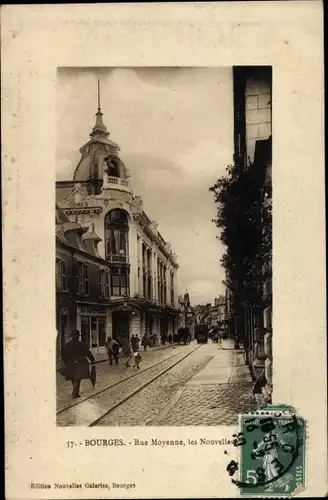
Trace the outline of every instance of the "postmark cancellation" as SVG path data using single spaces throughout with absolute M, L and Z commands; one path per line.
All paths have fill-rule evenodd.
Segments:
M 306 464 L 305 455 L 306 423 L 304 419 L 296 414 L 294 407 L 283 405 L 267 405 L 256 411 L 239 416 L 238 430 L 234 436 L 234 444 L 239 451 L 239 459 L 230 461 L 226 468 L 233 482 L 239 488 L 241 496 L 250 497 L 258 496 L 265 497 L 289 497 L 305 487 L 305 468 Z

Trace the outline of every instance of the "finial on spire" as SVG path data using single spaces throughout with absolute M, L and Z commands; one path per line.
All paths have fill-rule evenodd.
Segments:
M 100 81 L 99 76 L 97 80 L 98 80 L 98 110 L 99 112 L 101 108 L 100 105 Z
M 97 81 L 97 95 L 98 107 L 96 115 L 96 123 L 91 134 L 90 133 L 91 137 L 93 137 L 100 134 L 106 138 L 109 134 L 106 127 L 103 122 L 102 117 L 103 115 L 101 111 L 100 104 L 100 80 L 98 76 Z

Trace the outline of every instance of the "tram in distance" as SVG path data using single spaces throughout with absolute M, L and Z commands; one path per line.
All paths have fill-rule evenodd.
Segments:
M 206 343 L 208 342 L 209 334 L 209 328 L 207 324 L 203 323 L 200 323 L 195 325 L 195 338 L 197 341 L 197 343 Z

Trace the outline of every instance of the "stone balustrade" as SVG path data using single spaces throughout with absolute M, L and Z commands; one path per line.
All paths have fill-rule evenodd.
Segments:
M 102 188 L 105 189 L 121 189 L 130 191 L 129 190 L 129 184 L 127 180 L 122 178 L 112 176 L 108 176 L 106 172 L 105 171 L 103 178 L 103 184 Z

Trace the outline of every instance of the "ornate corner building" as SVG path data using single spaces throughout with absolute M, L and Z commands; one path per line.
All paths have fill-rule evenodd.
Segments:
M 80 148 L 81 158 L 75 170 L 73 180 L 56 182 L 56 200 L 61 212 L 73 223 L 81 225 L 87 232 L 97 235 L 96 250 L 100 258 L 108 268 L 108 274 L 99 273 L 97 291 L 91 296 L 89 290 L 85 289 L 83 295 L 76 296 L 76 319 L 72 318 L 70 323 L 80 330 L 82 336 L 94 352 L 103 352 L 106 336 L 110 335 L 117 339 L 124 333 L 143 335 L 156 335 L 165 339 L 169 334 L 174 334 L 178 327 L 180 313 L 177 290 L 177 273 L 178 269 L 177 256 L 159 232 L 157 223 L 149 218 L 143 209 L 143 203 L 141 198 L 133 194 L 129 181 L 128 170 L 119 156 L 120 147 L 109 139 L 109 132 L 104 124 L 98 96 L 98 109 L 96 115 L 96 122 L 90 135 L 90 140 Z M 105 319 L 105 327 L 102 329 L 100 317 Z M 104 298 L 106 302 L 106 313 L 102 310 Z

